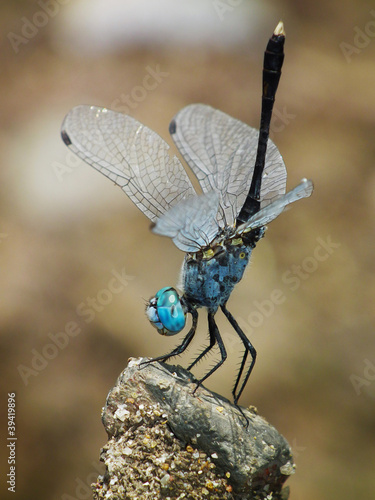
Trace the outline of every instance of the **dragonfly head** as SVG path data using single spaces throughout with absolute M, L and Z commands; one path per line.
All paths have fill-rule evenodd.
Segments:
M 146 307 L 146 313 L 148 318 L 151 323 L 158 331 L 162 335 L 170 336 L 176 334 L 182 330 L 186 323 L 186 312 L 181 302 L 180 297 L 175 289 L 171 287 L 165 287 L 158 291 L 154 298 L 152 297 Z

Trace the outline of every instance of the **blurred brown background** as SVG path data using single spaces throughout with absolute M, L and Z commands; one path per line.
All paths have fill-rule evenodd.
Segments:
M 86 485 L 96 478 L 100 447 L 107 441 L 99 416 L 107 394 L 130 356 L 155 356 L 170 350 L 179 340 L 159 337 L 144 316 L 144 302 L 162 286 L 176 284 L 183 255 L 170 241 L 150 234 L 148 221 L 122 192 L 96 171 L 75 159 L 60 140 L 60 126 L 65 114 L 76 104 L 97 104 L 129 113 L 172 143 L 168 135 L 168 122 L 179 109 L 192 102 L 207 103 L 258 128 L 262 62 L 265 45 L 280 18 L 284 20 L 287 37 L 285 65 L 277 97 L 272 136 L 283 155 L 288 169 L 288 189 L 305 177 L 313 178 L 316 190 L 311 198 L 300 202 L 274 222 L 254 252 L 248 272 L 229 300 L 229 310 L 241 322 L 258 351 L 257 365 L 240 402 L 254 405 L 288 439 L 294 450 L 298 471 L 288 482 L 292 500 L 372 498 L 375 486 L 374 417 L 375 379 L 374 320 L 375 100 L 375 5 L 369 1 L 264 1 L 204 0 L 168 1 L 25 1 L 1 2 L 0 142 L 1 364 L 1 424 L 6 433 L 6 393 L 17 392 L 17 492 L 12 498 L 64 499 L 92 497 Z M 219 325 L 228 345 L 229 360 L 206 385 L 229 398 L 241 348 L 227 323 L 218 315 Z M 203 311 L 194 345 L 179 362 L 185 366 L 206 340 L 206 319 Z M 1 439 L 1 496 L 8 498 L 5 475 L 8 470 L 6 443 Z M 146 92 L 142 82 L 149 71 L 161 71 L 154 89 Z M 115 295 L 107 289 L 116 271 L 123 277 Z M 283 304 L 270 305 L 273 290 L 282 290 Z M 194 373 L 198 374 L 214 361 L 208 358 Z M 74 337 L 59 333 L 72 327 L 75 323 Z M 97 299 L 96 311 L 89 303 L 91 298 Z

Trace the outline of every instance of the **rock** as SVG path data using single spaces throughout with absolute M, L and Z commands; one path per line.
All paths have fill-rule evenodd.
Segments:
M 190 372 L 180 367 L 157 362 L 139 366 L 148 358 L 131 359 L 107 397 L 107 401 L 102 413 L 102 420 L 109 438 L 101 453 L 101 460 L 106 464 L 106 472 L 94 486 L 94 498 L 98 500 L 167 498 L 171 499 L 288 499 L 288 488 L 281 488 L 288 476 L 295 472 L 290 447 L 285 439 L 263 418 L 258 415 L 255 409 L 242 409 L 243 413 L 226 399 L 201 387 L 193 394 L 197 382 Z

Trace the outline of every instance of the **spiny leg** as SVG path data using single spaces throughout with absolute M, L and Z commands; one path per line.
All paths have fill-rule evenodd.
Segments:
M 227 357 L 227 353 L 214 318 L 214 313 L 208 311 L 208 319 L 210 339 L 210 344 L 209 348 L 206 348 L 204 352 L 200 355 L 198 359 L 200 359 L 204 354 L 207 351 L 217 342 L 220 350 L 221 355 L 221 359 L 203 378 L 199 380 L 196 388 L 194 392 L 196 391 L 199 386 L 223 364 Z
M 189 331 L 185 337 L 182 343 L 173 349 L 173 351 L 167 354 L 156 357 L 141 363 L 141 365 L 145 365 L 157 361 L 161 361 L 165 362 L 170 358 L 182 354 L 187 348 L 194 336 L 196 331 L 198 319 L 198 312 L 193 308 L 189 311 L 192 316 L 192 325 Z
M 237 405 L 239 399 L 245 387 L 253 368 L 255 364 L 257 354 L 255 349 L 249 340 L 241 329 L 231 313 L 226 309 L 226 305 L 222 305 L 221 308 L 223 312 L 233 327 L 236 332 L 239 336 L 245 348 L 244 354 L 234 387 L 232 392 L 234 399 L 234 404 Z M 236 393 L 239 383 L 247 358 L 249 351 L 252 358 L 252 360 L 243 382 L 237 394 Z
M 232 390 L 232 393 L 234 397 L 241 377 L 243 372 L 244 367 L 248 356 L 248 351 L 247 347 L 243 341 L 245 347 L 245 349 L 239 370 L 237 376 L 236 381 Z M 223 312 L 231 323 L 237 333 L 238 333 L 236 328 L 233 323 L 234 321 L 237 325 L 239 329 L 239 327 L 233 316 L 231 314 L 226 308 L 224 304 L 221 308 Z M 240 337 L 243 342 L 241 335 Z
M 209 328 L 209 334 L 210 342 L 209 344 L 187 368 L 189 371 L 213 348 L 216 343 L 217 340 L 215 334 L 214 336 L 213 330 Z

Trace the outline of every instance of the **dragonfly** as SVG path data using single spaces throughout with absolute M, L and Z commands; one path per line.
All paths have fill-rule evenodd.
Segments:
M 64 143 L 79 157 L 119 186 L 151 222 L 153 232 L 170 238 L 179 250 L 185 252 L 179 285 L 162 287 L 147 303 L 146 316 L 161 335 L 171 336 L 181 332 L 186 326 L 188 315 L 191 315 L 191 326 L 180 344 L 167 354 L 150 359 L 146 362 L 164 361 L 181 354 L 188 348 L 197 330 L 199 308 L 207 309 L 209 343 L 189 366 L 189 371 L 217 345 L 220 353 L 220 359 L 197 383 L 196 389 L 223 364 L 227 357 L 227 352 L 215 319 L 219 307 L 241 340 L 244 350 L 232 393 L 236 406 L 253 369 L 257 352 L 227 307 L 227 302 L 235 285 L 242 279 L 253 249 L 264 234 L 266 225 L 276 218 L 290 204 L 313 193 L 313 182 L 304 178 L 298 186 L 286 193 L 286 169 L 281 155 L 269 136 L 273 106 L 283 64 L 285 33 L 280 21 L 268 42 L 264 56 L 261 118 L 259 131 L 220 111 L 204 104 L 191 104 L 179 111 L 170 123 L 169 131 L 179 151 L 199 183 L 201 194 L 197 192 L 180 160 L 169 153 L 169 145 L 156 133 L 130 116 L 99 107 L 82 105 L 73 108 L 64 119 L 61 132 Z

